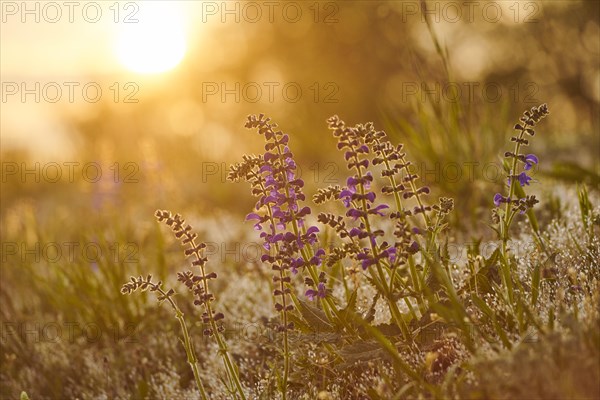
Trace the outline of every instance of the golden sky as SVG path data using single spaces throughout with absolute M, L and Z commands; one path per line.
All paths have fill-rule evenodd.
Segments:
M 60 122 L 64 112 L 77 112 L 93 103 L 99 88 L 104 96 L 126 96 L 129 88 L 123 86 L 128 82 L 168 75 L 184 59 L 191 34 L 191 16 L 196 15 L 201 2 L 156 1 L 150 2 L 115 1 L 61 2 L 35 1 L 25 2 L 1 1 L 0 5 L 2 14 L 0 37 L 0 79 L 2 83 L 2 99 L 1 138 L 4 145 L 23 145 L 32 141 L 43 142 L 44 151 L 48 153 L 59 152 L 66 143 Z M 208 30 L 208 23 L 200 27 Z M 111 85 L 119 81 L 118 88 Z

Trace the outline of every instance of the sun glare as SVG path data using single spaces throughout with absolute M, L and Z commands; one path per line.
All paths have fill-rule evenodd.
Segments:
M 115 49 L 118 60 L 126 68 L 131 71 L 143 74 L 155 74 L 171 70 L 180 63 L 186 53 L 186 42 L 183 13 L 181 9 L 176 3 L 164 2 L 139 2 L 139 9 L 132 18 L 138 22 L 123 23 L 116 40 Z

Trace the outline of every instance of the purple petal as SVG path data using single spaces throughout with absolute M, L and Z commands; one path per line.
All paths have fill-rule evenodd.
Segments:
M 256 213 L 249 213 L 246 217 L 245 219 L 246 221 L 251 220 L 261 220 L 261 216 Z
M 298 217 L 302 217 L 311 213 L 311 209 L 307 206 L 304 206 L 298 213 Z
M 347 211 L 346 216 L 352 217 L 355 220 L 360 217 L 363 216 L 363 212 L 353 208 Z
M 502 202 L 503 202 L 504 198 L 500 193 L 496 193 L 494 196 L 494 200 L 493 200 L 496 207 L 499 207 Z
M 346 189 L 341 192 L 340 192 L 339 196 L 340 198 L 347 197 L 351 197 L 354 193 L 347 189 Z
M 357 192 L 356 191 L 356 185 L 360 182 L 354 177 L 348 177 L 347 180 L 347 185 L 349 190 L 353 193 Z
M 318 285 L 318 291 L 317 296 L 321 298 L 325 298 L 327 293 L 325 284 L 322 282 L 321 281 Z
M 410 252 L 413 254 L 417 252 L 420 248 L 420 245 L 415 241 L 410 245 L 409 249 L 409 253 Z
M 314 226 L 312 226 L 307 229 L 306 235 L 308 235 L 319 232 L 319 231 L 318 227 Z
M 295 241 L 297 239 L 296 235 L 290 232 L 286 232 L 284 237 L 283 238 L 285 241 L 290 242 Z
M 264 155 L 264 160 L 268 162 L 268 161 L 279 158 L 277 157 L 279 156 L 275 154 L 270 152 L 266 152 Z
M 355 227 L 349 231 L 349 236 L 352 237 L 357 236 L 363 231 L 359 228 Z
M 533 164 L 538 164 L 539 161 L 537 157 L 533 154 L 529 154 L 525 156 L 525 160 L 526 160 L 524 169 L 526 170 L 530 170 L 533 166 Z
M 378 206 L 371 210 L 369 210 L 369 213 L 374 214 L 376 214 L 382 216 L 384 215 L 380 210 L 389 208 L 389 206 L 385 204 L 382 204 Z
M 290 181 L 290 185 L 294 185 L 298 187 L 303 187 L 304 185 L 304 181 L 301 179 L 296 179 L 292 181 Z
M 369 202 L 373 203 L 375 201 L 376 195 L 374 192 L 370 192 L 366 194 L 366 198 Z
M 533 180 L 532 179 L 532 178 L 528 176 L 525 172 L 523 172 L 519 174 L 517 178 L 521 186 L 524 186 L 529 185 L 529 181 Z

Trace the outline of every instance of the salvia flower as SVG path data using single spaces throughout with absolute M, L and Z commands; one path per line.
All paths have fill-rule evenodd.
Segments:
M 277 129 L 277 125 L 262 115 L 250 116 L 246 124 L 247 128 L 257 130 L 265 139 L 265 153 L 261 156 L 245 157 L 242 163 L 230 168 L 229 180 L 240 178 L 250 182 L 252 189 L 252 194 L 258 197 L 254 212 L 247 215 L 246 219 L 254 221 L 256 229 L 261 231 L 260 236 L 263 240 L 263 247 L 274 254 L 262 257 L 263 261 L 269 262 L 273 271 L 276 271 L 274 279 L 279 283 L 273 294 L 279 299 L 274 306 L 282 313 L 282 319 L 287 320 L 285 313 L 293 309 L 291 302 L 287 297 L 292 293 L 288 286 L 290 279 L 289 273 L 296 274 L 302 269 L 321 265 L 324 257 L 324 251 L 317 250 L 313 255 L 312 246 L 318 242 L 319 229 L 315 226 L 308 226 L 305 218 L 311 214 L 310 207 L 300 205 L 305 199 L 302 189 L 305 183 L 297 175 L 297 166 L 289 147 L 289 136 Z M 280 327 L 283 331 L 294 326 L 286 322 Z
M 316 298 L 325 298 L 327 294 L 327 290 L 324 282 L 319 282 L 316 290 L 312 289 L 308 289 L 305 294 L 308 299 L 312 301 Z
M 402 150 L 402 145 L 394 146 L 390 143 L 385 132 L 375 130 L 372 123 L 348 127 L 337 115 L 328 119 L 329 128 L 338 142 L 338 149 L 343 151 L 348 170 L 352 171 L 352 175 L 347 178 L 345 187 L 331 188 L 321 191 L 315 198 L 322 202 L 337 196 L 346 209 L 345 216 L 353 226 L 347 227 L 342 217 L 336 217 L 330 214 L 320 214 L 319 220 L 335 229 L 339 237 L 346 240 L 341 249 L 335 249 L 328 258 L 327 263 L 334 263 L 346 256 L 353 257 L 364 271 L 375 265 L 378 271 L 382 268 L 396 268 L 404 263 L 409 255 L 419 250 L 421 246 L 411 237 L 410 228 L 408 233 L 409 239 L 390 245 L 384 240 L 384 231 L 377 228 L 376 218 L 403 220 L 408 215 L 422 214 L 429 230 L 430 212 L 436 210 L 441 227 L 441 220 L 453 207 L 453 202 L 449 201 L 444 202 L 442 207 L 437 205 L 433 207 L 423 203 L 423 197 L 431 192 L 428 187 L 418 187 L 417 182 L 418 176 L 411 171 L 410 164 Z M 380 190 L 384 195 L 393 195 L 397 211 L 388 212 L 390 205 L 378 202 L 378 196 L 373 188 L 374 177 L 368 167 L 381 165 L 383 170 L 381 175 L 389 183 Z M 417 204 L 410 210 L 405 210 L 401 200 L 413 198 Z
M 197 234 L 192 231 L 192 227 L 178 214 L 174 215 L 165 210 L 159 210 L 154 214 L 159 222 L 163 222 L 170 226 L 176 238 L 180 241 L 182 245 L 187 247 L 184 251 L 185 257 L 193 257 L 192 266 L 198 268 L 199 273 L 194 273 L 190 271 L 179 272 L 177 275 L 179 281 L 183 283 L 193 294 L 195 298 L 194 305 L 204 307 L 203 321 L 209 325 L 204 331 L 204 335 L 211 336 L 215 334 L 215 329 L 221 332 L 224 328 L 223 325 L 217 325 L 216 322 L 224 318 L 223 314 L 215 312 L 212 308 L 211 302 L 215 299 L 214 295 L 210 292 L 208 285 L 210 280 L 217 278 L 217 272 L 208 272 L 204 269 L 208 258 L 204 256 L 205 243 L 196 243 Z
M 532 169 L 534 164 L 538 165 L 538 158 L 533 154 L 529 154 L 524 157 L 525 163 L 524 169 L 527 170 L 527 171 Z
M 494 195 L 494 204 L 498 207 L 503 203 L 510 203 L 510 198 L 514 193 L 514 182 L 518 182 L 521 187 L 528 186 L 533 179 L 527 174 L 534 166 L 539 164 L 539 160 L 537 156 L 533 154 L 520 154 L 521 146 L 529 146 L 529 141 L 525 137 L 526 135 L 535 136 L 534 126 L 542 119 L 549 114 L 547 105 L 544 104 L 540 106 L 531 108 L 531 110 L 525 111 L 519 122 L 514 126 L 514 130 L 518 131 L 517 135 L 511 137 L 511 141 L 516 143 L 514 151 L 508 151 L 504 153 L 505 158 L 512 158 L 512 164 L 508 178 L 509 193 L 507 197 L 503 197 L 498 194 Z M 536 204 L 531 202 L 524 202 L 519 209 L 521 210 L 529 204 Z M 519 172 L 517 166 L 523 164 L 523 171 Z M 507 213 L 506 217 L 506 221 L 509 217 Z M 517 202 L 523 199 L 516 199 Z
M 496 193 L 494 196 L 494 204 L 498 207 L 503 203 L 510 203 L 510 198 L 506 197 L 505 197 L 499 193 Z
M 525 173 L 527 172 L 522 172 L 516 176 L 516 178 L 519 183 L 521 187 L 528 186 L 530 181 L 534 180 L 530 177 L 530 176 Z M 511 183 L 511 177 L 509 177 L 508 180 L 508 184 L 510 187 Z

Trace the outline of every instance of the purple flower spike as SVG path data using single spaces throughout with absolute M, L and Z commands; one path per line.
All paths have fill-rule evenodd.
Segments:
M 525 165 L 524 169 L 526 170 L 530 170 L 533 166 L 535 164 L 537 165 L 539 161 L 537 157 L 533 154 L 529 154 L 525 156 Z

